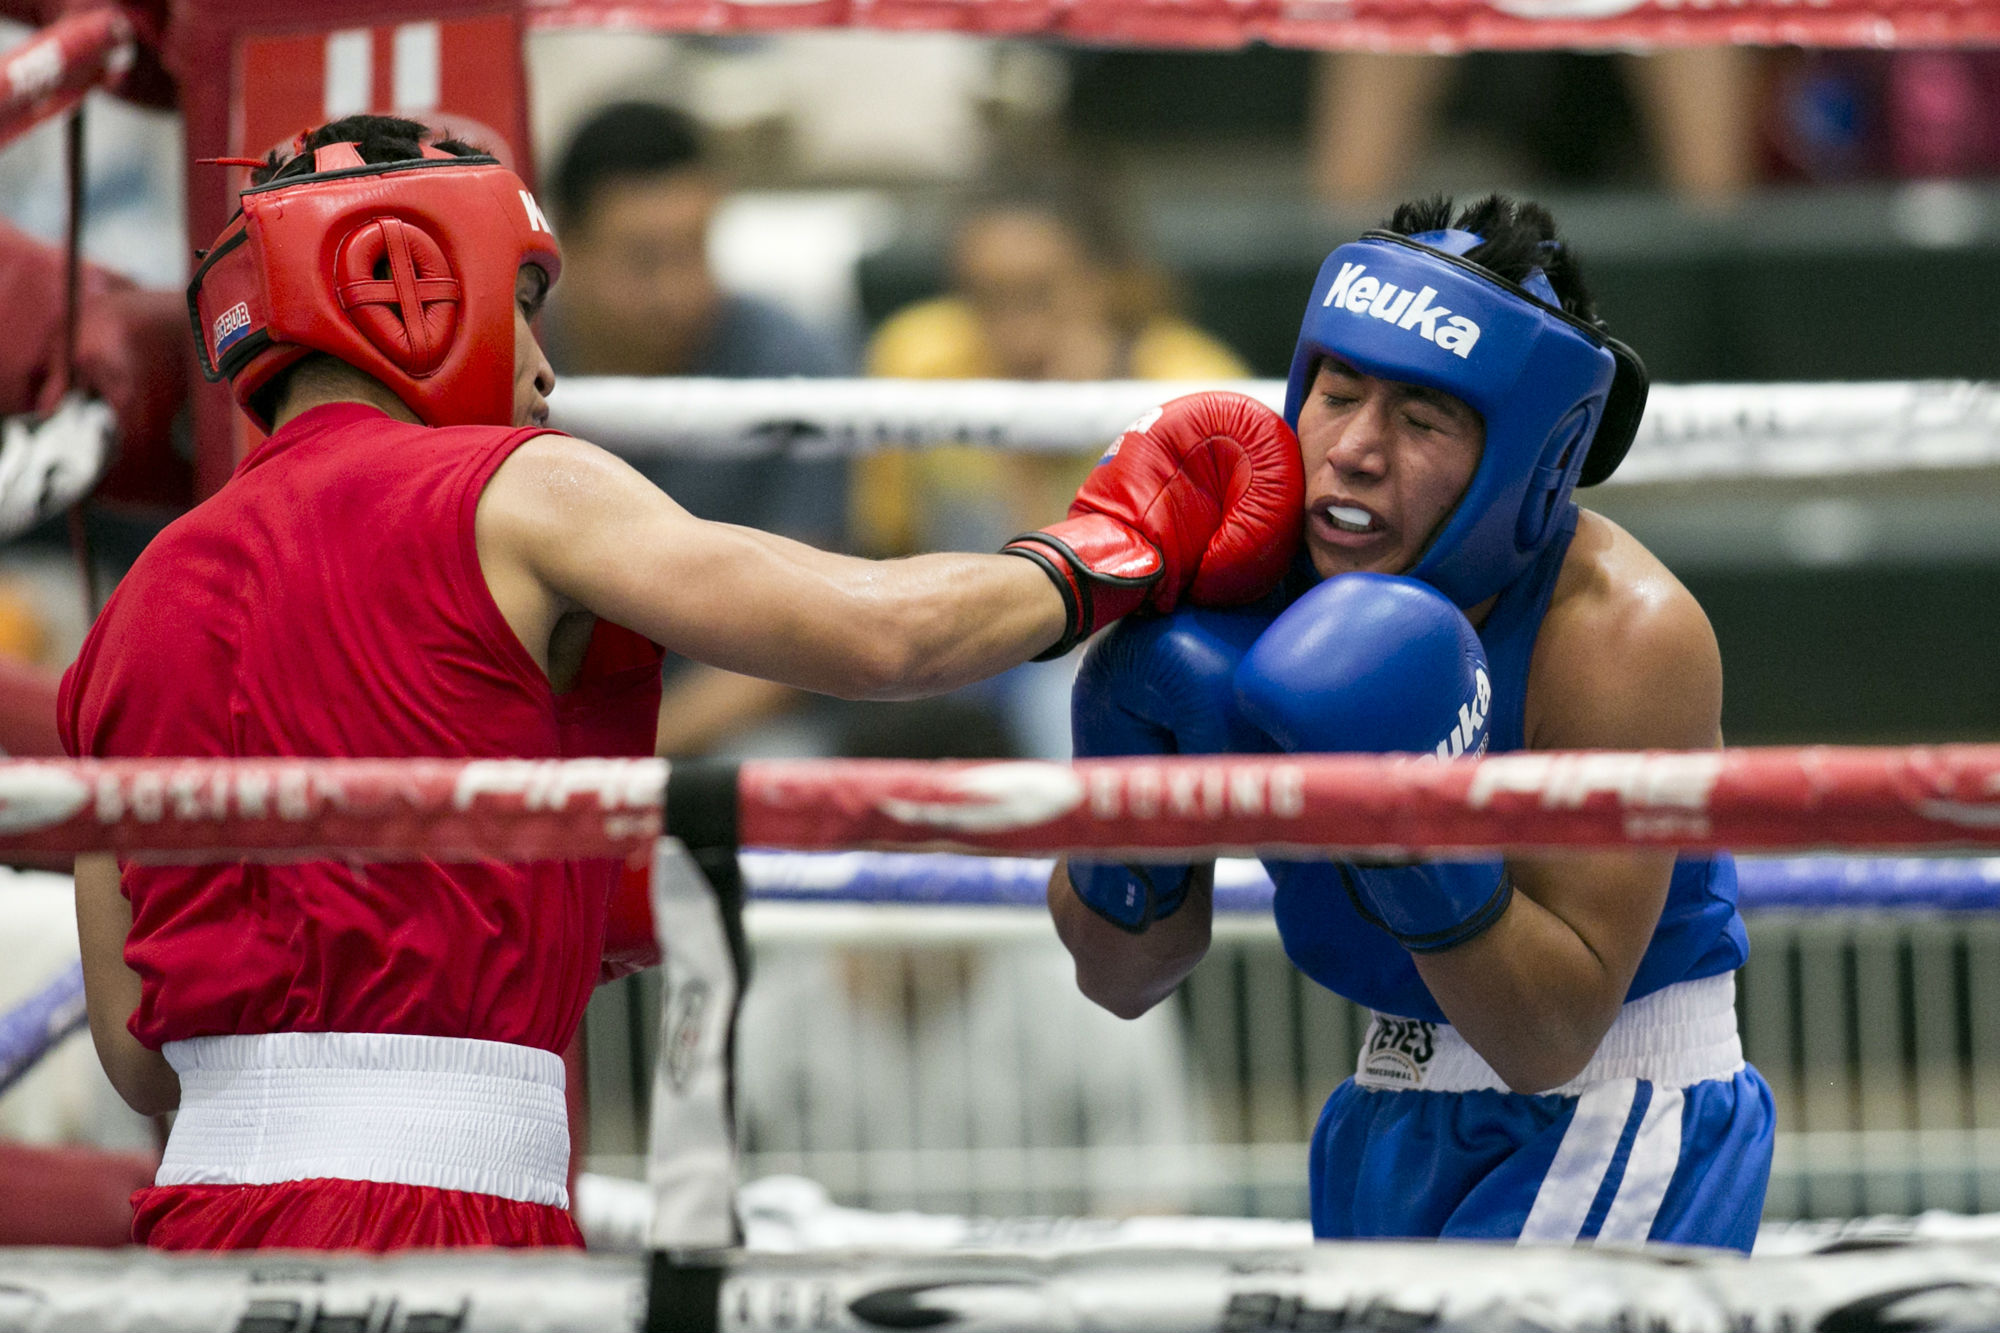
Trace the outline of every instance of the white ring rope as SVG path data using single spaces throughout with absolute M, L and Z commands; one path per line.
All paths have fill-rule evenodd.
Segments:
M 1471 1333 L 1530 1328 L 1549 1333 L 1601 1333 L 1605 1330 L 1991 1329 L 2000 1299 L 2000 1242 L 1973 1239 L 1749 1260 L 1718 1253 L 1516 1247 L 1473 1242 L 1056 1251 L 1002 1246 L 975 1252 L 830 1251 L 591 1256 L 562 1251 L 414 1252 L 384 1257 L 350 1254 L 212 1255 L 19 1249 L 0 1253 L 0 1328 L 103 1333 L 211 1333 L 342 1328 L 483 1333 L 797 1333 L 801 1330 L 1071 1330 L 1076 1333 L 1241 1333 L 1245 1330 L 1362 1329 Z
M 1282 407 L 1284 381 L 1109 381 L 1089 383 L 899 380 L 581 378 L 562 381 L 552 401 L 555 425 L 632 458 L 668 455 L 739 457 L 780 452 L 824 456 L 943 445 L 974 445 L 1016 452 L 1073 454 L 1103 447 L 1145 409 L 1186 392 L 1225 387 Z M 1677 483 L 1724 478 L 1795 478 L 2000 465 L 2000 388 L 1980 381 L 1893 381 L 1860 383 L 1655 385 L 1635 448 L 1611 484 Z

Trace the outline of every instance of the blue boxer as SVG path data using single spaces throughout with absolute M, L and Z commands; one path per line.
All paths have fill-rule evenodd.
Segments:
M 1632 537 L 1571 502 L 1572 489 L 1607 478 L 1633 443 L 1647 392 L 1643 364 L 1601 326 L 1568 248 L 1543 209 L 1494 196 L 1452 216 L 1448 200 L 1404 205 L 1389 228 L 1334 251 L 1321 270 L 1302 327 L 1285 408 L 1301 439 L 1308 515 L 1294 580 L 1253 639 L 1180 628 L 1122 628 L 1080 677 L 1073 711 L 1081 747 L 1115 701 L 1148 700 L 1149 752 L 1208 749 L 1402 753 L 1421 763 L 1524 750 L 1698 750 L 1720 744 L 1721 666 L 1713 635 L 1692 596 Z M 1320 1237 L 1470 1237 L 1556 1243 L 1665 1241 L 1749 1249 L 1762 1210 L 1775 1129 L 1769 1088 L 1743 1059 L 1733 1013 L 1734 975 L 1748 956 L 1731 858 L 1634 850 L 1574 856 L 1363 857 L 1266 862 L 1277 888 L 1274 914 L 1287 955 L 1311 980 L 1374 1011 L 1355 1075 L 1331 1094 L 1312 1138 L 1310 1180 L 1314 1228 Z M 1087 995 L 1124 1014 L 1161 1000 L 1207 948 L 1206 899 L 1187 891 L 1192 876 L 1150 874 L 1151 894 L 1118 867 L 1075 868 L 1051 884 L 1051 908 Z

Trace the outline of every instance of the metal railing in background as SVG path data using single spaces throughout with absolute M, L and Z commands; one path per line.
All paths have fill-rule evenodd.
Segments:
M 1063 959 L 1041 912 L 999 908 L 874 908 L 814 904 L 753 907 L 759 971 L 750 993 L 782 991 L 804 1009 L 791 1036 L 793 1080 L 746 1079 L 747 1177 L 786 1171 L 811 1176 L 853 1206 L 997 1214 L 1177 1209 L 1250 1216 L 1304 1216 L 1305 1144 L 1324 1097 L 1353 1067 L 1365 1019 L 1359 1009 L 1303 979 L 1286 960 L 1266 917 L 1222 926 L 1210 955 L 1162 1015 L 1172 1067 L 1132 1057 L 1138 1030 L 1095 1013 L 1066 983 Z M 1750 919 L 1752 960 L 1739 976 L 1738 1005 L 1747 1054 L 1773 1088 L 1781 1127 L 1766 1216 L 1776 1219 L 1945 1210 L 2000 1211 L 2000 915 L 1921 909 L 1757 912 Z M 642 977 L 602 992 L 589 1017 L 594 1166 L 628 1173 L 639 1158 L 657 998 Z M 960 1017 L 957 1030 L 974 1044 L 952 1056 L 921 1011 L 962 997 L 967 969 L 985 971 L 982 1004 L 1054 1028 L 1069 1051 L 1057 1059 Z M 868 1014 L 848 991 L 798 985 L 802 972 L 827 976 L 857 961 L 900 978 L 891 1018 Z M 1121 1085 L 1134 1104 L 1163 1094 L 1188 1097 L 1195 1110 L 1174 1126 L 1138 1113 L 1108 1117 Z M 1046 1102 L 1043 1115 L 973 1115 L 976 1089 L 1007 1086 L 1017 1106 Z M 931 1108 L 907 1113 L 899 1140 L 883 1105 Z M 764 1058 L 747 1041 L 743 1060 Z

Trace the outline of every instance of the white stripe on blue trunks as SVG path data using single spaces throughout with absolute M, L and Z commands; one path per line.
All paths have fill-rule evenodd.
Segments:
M 1572 1118 L 1518 1237 L 1521 1244 L 1573 1244 L 1577 1240 L 1630 1118 L 1640 1080 L 1625 1078 L 1608 1080 L 1584 1090 L 1578 1098 Z
M 1683 1091 L 1655 1086 L 1610 1209 L 1596 1237 L 1596 1243 L 1637 1244 L 1646 1241 L 1681 1157 Z

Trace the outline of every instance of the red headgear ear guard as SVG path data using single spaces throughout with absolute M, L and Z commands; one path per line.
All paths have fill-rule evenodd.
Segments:
M 253 186 L 193 277 L 187 293 L 204 374 L 211 381 L 229 378 L 237 401 L 262 430 L 272 426 L 251 400 L 273 377 L 315 350 L 335 357 L 384 382 L 428 425 L 511 424 L 514 393 L 514 292 L 518 267 L 535 263 L 553 284 L 560 271 L 560 252 L 541 210 L 518 177 L 489 156 L 454 156 L 426 145 L 421 159 L 367 165 L 352 142 L 316 149 L 313 172 Z

